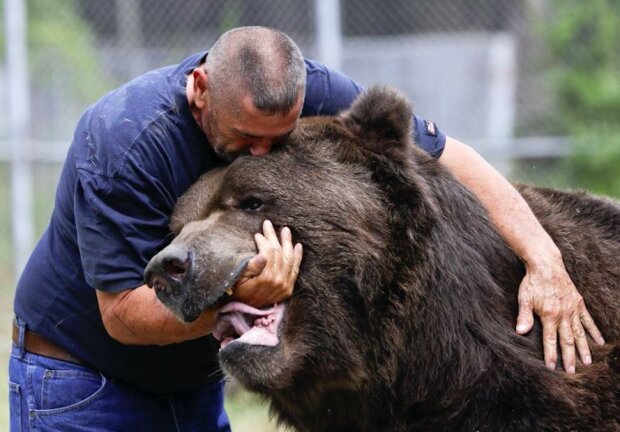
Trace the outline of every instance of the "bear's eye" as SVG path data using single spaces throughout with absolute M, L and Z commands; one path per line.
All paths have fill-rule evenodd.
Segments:
M 244 199 L 240 201 L 239 206 L 240 209 L 244 211 L 257 211 L 261 209 L 264 205 L 263 201 L 257 198 L 253 197 L 249 197 Z

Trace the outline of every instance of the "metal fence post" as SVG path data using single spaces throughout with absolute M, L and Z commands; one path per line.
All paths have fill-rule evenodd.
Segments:
M 315 19 L 317 35 L 317 48 L 319 60 L 329 67 L 339 71 L 342 70 L 342 37 L 340 7 L 341 9 L 340 0 L 315 0 Z
M 5 0 L 5 16 L 7 55 L 7 83 L 9 122 L 9 140 L 11 148 L 11 208 L 14 278 L 18 277 L 26 263 L 32 245 L 33 235 L 32 196 L 32 173 L 29 157 L 28 133 L 30 110 L 30 95 L 28 83 L 28 72 L 26 38 L 26 8 L 24 0 Z
M 506 154 L 501 160 L 494 161 L 495 167 L 505 175 L 510 176 L 511 164 L 509 158 L 510 149 L 514 131 L 516 103 L 517 73 L 517 47 L 513 36 L 506 32 L 492 34 L 491 39 L 489 57 L 489 75 L 488 110 L 486 126 L 486 136 L 493 140 L 496 152 Z

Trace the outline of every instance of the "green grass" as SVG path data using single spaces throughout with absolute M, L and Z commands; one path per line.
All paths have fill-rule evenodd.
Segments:
M 234 432 L 283 432 L 289 429 L 275 427 L 275 422 L 270 421 L 267 406 L 261 399 L 237 386 L 232 387 L 227 386 L 227 395 L 225 401 L 225 406 Z

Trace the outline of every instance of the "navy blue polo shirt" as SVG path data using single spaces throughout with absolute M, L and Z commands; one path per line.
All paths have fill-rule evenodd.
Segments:
M 170 392 L 195 388 L 219 378 L 216 355 L 218 346 L 211 336 L 165 346 L 136 346 L 120 344 L 108 335 L 102 323 L 95 290 L 113 292 L 134 288 L 143 284 L 143 271 L 150 258 L 170 241 L 169 219 L 176 201 L 200 175 L 217 164 L 218 160 L 202 131 L 193 119 L 186 95 L 187 76 L 204 59 L 206 51 L 189 57 L 179 64 L 151 71 L 111 92 L 87 109 L 78 124 L 61 173 L 50 223 L 36 246 L 18 283 L 14 305 L 15 314 L 26 322 L 29 328 L 62 346 L 77 357 L 108 375 L 149 391 Z M 348 107 L 362 89 L 349 78 L 309 59 L 306 63 L 307 89 L 302 116 L 334 114 Z M 415 117 L 417 142 L 436 157 L 440 156 L 446 137 L 437 130 L 430 130 L 422 119 Z

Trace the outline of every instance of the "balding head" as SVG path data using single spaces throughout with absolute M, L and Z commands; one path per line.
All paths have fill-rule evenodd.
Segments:
M 255 107 L 266 114 L 287 114 L 305 94 L 306 73 L 303 57 L 298 47 L 291 38 L 278 30 L 262 27 L 242 27 L 225 32 L 215 43 L 209 52 L 206 62 L 206 69 L 209 79 L 209 91 L 213 100 L 223 104 L 231 102 L 238 104 L 243 96 L 250 95 Z

